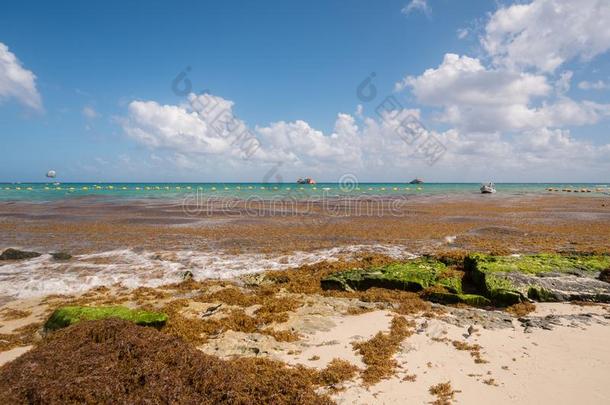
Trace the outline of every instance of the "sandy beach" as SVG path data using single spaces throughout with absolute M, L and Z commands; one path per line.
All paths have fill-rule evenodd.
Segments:
M 450 258 L 449 268 L 469 274 L 458 259 L 473 252 L 489 252 L 500 255 L 537 253 L 608 254 L 610 214 L 606 199 L 553 196 L 516 196 L 486 200 L 438 196 L 416 199 L 400 206 L 402 215 L 383 210 L 374 215 L 332 215 L 325 208 L 308 209 L 306 216 L 277 216 L 278 206 L 260 208 L 266 215 L 230 215 L 221 209 L 195 218 L 178 206 L 160 202 L 65 201 L 50 203 L 1 203 L 0 208 L 1 246 L 38 251 L 43 255 L 31 259 L 1 262 L 3 303 L 0 309 L 0 364 L 7 367 L 46 347 L 56 334 L 44 330 L 43 325 L 56 308 L 78 305 L 93 307 L 114 305 L 160 311 L 169 315 L 169 322 L 159 330 L 162 335 L 179 336 L 202 353 L 224 361 L 239 359 L 269 359 L 271 368 L 283 364 L 333 376 L 332 385 L 319 385 L 315 392 L 339 404 L 398 403 L 471 403 L 480 401 L 502 403 L 605 403 L 610 393 L 603 382 L 610 369 L 610 352 L 604 343 L 610 338 L 610 305 L 602 303 L 562 302 L 533 302 L 523 306 L 478 308 L 463 304 L 445 305 L 427 300 L 426 290 L 416 293 L 374 288 L 356 292 L 321 289 L 321 279 L 344 270 L 412 261 L 423 255 Z M 57 251 L 70 252 L 70 260 L 58 260 L 49 254 Z M 344 374 L 329 374 L 328 367 L 337 365 Z

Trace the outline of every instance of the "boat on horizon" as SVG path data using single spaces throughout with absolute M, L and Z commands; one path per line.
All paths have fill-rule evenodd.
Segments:
M 416 178 L 412 180 L 409 184 L 422 184 L 424 183 L 423 179 L 420 178 Z
M 316 181 L 309 177 L 304 177 L 306 178 L 301 178 L 297 179 L 297 184 L 316 184 Z
M 491 194 L 496 193 L 496 191 L 495 184 L 492 182 L 487 182 L 489 183 L 485 183 L 481 184 L 480 190 L 482 194 Z

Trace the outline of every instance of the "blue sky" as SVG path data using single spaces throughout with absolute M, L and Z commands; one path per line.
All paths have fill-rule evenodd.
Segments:
M 480 181 L 491 177 L 498 181 L 609 181 L 610 56 L 610 6 L 602 0 L 586 0 L 576 6 L 565 0 L 536 0 L 521 3 L 480 1 L 405 0 L 401 1 L 127 2 L 23 2 L 6 5 L 0 15 L 0 42 L 5 64 L 0 66 L 0 136 L 4 152 L 0 166 L 0 181 L 43 181 L 46 170 L 55 168 L 63 181 L 260 181 L 272 167 L 278 166 L 285 182 L 303 174 L 332 182 L 349 173 L 364 181 L 407 181 L 418 175 L 432 181 Z M 214 133 L 210 115 L 193 106 L 193 98 L 172 92 L 172 80 L 187 67 L 193 92 L 207 91 L 206 101 L 220 102 L 258 144 L 253 156 L 245 156 L 233 133 Z M 444 153 L 431 159 L 417 144 L 406 144 L 400 126 L 405 120 L 376 114 L 376 107 L 389 95 L 400 103 L 400 117 L 414 116 L 427 135 L 442 145 Z M 357 98 L 356 87 L 373 71 L 377 96 L 370 102 Z M 561 29 L 563 22 L 572 20 L 571 29 Z

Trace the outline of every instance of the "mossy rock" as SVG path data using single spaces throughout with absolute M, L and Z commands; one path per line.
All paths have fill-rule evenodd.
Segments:
M 386 266 L 363 269 L 353 269 L 332 274 L 321 280 L 322 289 L 363 290 L 373 287 L 411 291 L 417 292 L 430 287 L 437 286 L 443 287 L 454 293 L 462 293 L 461 273 L 451 271 L 441 262 L 430 259 L 418 259 L 407 262 L 390 264 Z
M 553 272 L 571 274 L 587 273 L 596 274 L 610 267 L 610 256 L 606 255 L 570 255 L 548 254 L 525 255 L 503 256 L 496 256 L 481 254 L 473 254 L 466 257 L 465 262 L 466 269 L 475 269 L 487 273 L 496 273 L 517 272 L 535 275 L 543 273 Z
M 438 303 L 447 305 L 448 304 L 456 304 L 460 303 L 465 304 L 472 306 L 479 307 L 484 307 L 491 306 L 492 302 L 487 298 L 480 295 L 474 294 L 458 294 L 447 292 L 436 291 L 432 291 L 425 294 L 424 296 L 427 300 Z
M 0 256 L 0 260 L 22 260 L 34 258 L 41 256 L 41 254 L 37 252 L 26 251 L 16 250 L 18 249 L 9 248 L 4 251 Z
M 550 291 L 544 288 L 537 286 L 530 286 L 527 291 L 527 295 L 530 299 L 541 302 L 555 302 L 559 301 L 558 297 Z
M 552 291 L 548 290 L 537 284 L 546 285 L 543 278 L 554 277 L 576 276 L 586 278 L 593 278 L 610 264 L 610 256 L 600 255 L 570 255 L 548 254 L 501 256 L 496 256 L 481 254 L 472 254 L 465 258 L 464 264 L 472 279 L 480 290 L 497 305 L 505 306 L 524 301 L 528 298 L 539 301 L 550 302 L 566 300 Z
M 55 310 L 46 322 L 44 326 L 45 330 L 52 331 L 63 328 L 78 322 L 86 320 L 96 320 L 112 318 L 117 318 L 132 322 L 138 325 L 155 327 L 159 328 L 164 325 L 168 318 L 166 314 L 158 312 L 153 312 L 131 309 L 119 306 L 105 307 L 66 306 Z

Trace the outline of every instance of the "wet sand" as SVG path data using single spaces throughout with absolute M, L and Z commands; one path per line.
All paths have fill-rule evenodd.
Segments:
M 413 252 L 431 252 L 447 249 L 481 250 L 504 252 L 609 250 L 607 240 L 610 233 L 610 197 L 580 197 L 559 195 L 489 196 L 482 195 L 448 196 L 401 198 L 313 201 L 250 201 L 226 200 L 186 205 L 181 201 L 169 202 L 164 200 L 108 201 L 97 198 L 74 199 L 46 203 L 0 202 L 0 246 L 14 246 L 43 251 L 63 250 L 78 253 L 89 253 L 119 249 L 168 250 L 219 250 L 233 252 L 284 253 L 362 244 L 398 244 Z

